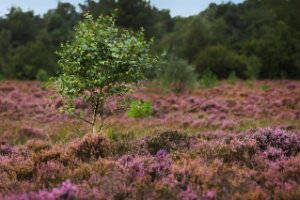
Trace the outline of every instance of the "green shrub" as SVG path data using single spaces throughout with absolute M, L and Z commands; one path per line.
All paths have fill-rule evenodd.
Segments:
M 127 114 L 128 114 L 128 117 L 133 118 L 143 118 L 151 116 L 153 114 L 153 110 L 151 101 L 147 101 L 143 102 L 142 101 L 138 99 L 131 102 L 130 109 Z
M 41 81 L 47 81 L 49 78 L 47 71 L 43 70 L 45 69 L 41 69 L 37 72 L 36 76 L 36 80 Z
M 186 60 L 178 58 L 172 55 L 168 55 L 164 57 L 163 56 L 163 60 L 160 63 L 159 67 L 157 71 L 157 79 L 161 86 L 167 88 L 171 89 L 173 91 L 178 93 L 186 91 L 186 90 L 194 87 L 196 83 L 197 79 L 197 76 L 195 72 L 195 68 L 194 66 L 189 64 Z
M 211 88 L 217 85 L 218 83 L 218 79 L 216 75 L 209 69 L 206 69 L 201 76 L 200 82 L 201 86 L 208 88 Z
M 235 72 L 236 71 L 234 71 L 230 73 L 228 77 L 228 82 L 233 85 L 237 83 L 236 82 L 238 81 L 238 78 Z

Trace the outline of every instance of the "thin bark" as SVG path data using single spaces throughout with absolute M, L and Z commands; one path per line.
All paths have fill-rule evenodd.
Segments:
M 99 129 L 101 130 L 103 128 L 104 120 L 104 118 L 105 120 L 103 111 L 104 109 L 104 102 L 103 99 L 100 103 L 100 113 L 99 111 L 100 115 L 101 123 Z
M 97 98 L 95 106 L 93 112 L 92 124 L 91 124 L 93 127 L 93 134 L 95 134 L 97 132 L 95 124 L 96 124 L 97 111 L 98 111 L 100 100 L 101 99 Z

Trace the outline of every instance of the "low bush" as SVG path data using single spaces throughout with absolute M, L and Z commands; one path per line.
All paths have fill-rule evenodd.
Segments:
M 189 64 L 186 60 L 182 59 L 180 59 L 172 55 L 167 55 L 164 59 L 164 60 L 160 62 L 160 67 L 158 68 L 157 75 L 157 79 L 160 84 L 164 87 L 170 89 L 174 92 L 180 93 L 193 88 L 196 85 L 197 77 L 194 66 Z
M 19 143 L 24 143 L 29 139 L 43 139 L 47 138 L 47 135 L 42 133 L 43 132 L 39 129 L 30 127 L 23 127 L 18 131 L 18 135 L 17 139 Z
M 31 150 L 36 153 L 38 153 L 45 150 L 49 150 L 51 148 L 51 144 L 48 142 L 43 140 L 35 139 L 31 139 L 33 140 L 28 140 L 26 144 L 27 147 Z
M 158 179 L 166 176 L 171 173 L 171 170 L 173 162 L 165 150 L 160 150 L 154 155 L 156 156 L 135 156 L 125 155 L 121 157 L 118 161 L 121 165 L 123 165 L 128 172 L 130 177 L 134 177 L 133 178 L 149 176 L 151 177 L 152 182 L 156 179 Z
M 103 135 L 99 134 L 89 134 L 85 136 L 84 136 L 82 140 L 78 141 L 75 145 L 71 147 L 73 151 L 78 158 L 83 161 L 88 161 L 92 159 L 95 159 L 107 157 L 110 153 L 111 146 L 109 141 Z
M 77 188 L 76 186 L 72 184 L 68 179 L 67 181 L 66 181 L 62 183 L 58 186 L 49 191 L 45 190 L 41 190 L 36 192 L 32 192 L 20 194 L 11 195 L 4 198 L 2 199 L 8 200 L 32 199 L 39 200 L 37 199 L 50 200 L 73 200 L 76 198 Z M 0 197 L 2 200 L 1 196 L 1 194 Z
M 57 185 L 66 179 L 67 174 L 66 171 L 66 167 L 58 161 L 51 160 L 47 162 L 41 164 L 36 167 L 35 180 L 40 186 L 44 187 L 51 188 Z
M 134 133 L 130 132 L 126 133 L 123 133 L 111 131 L 108 134 L 108 138 L 112 141 L 111 144 L 111 149 L 112 153 L 119 155 L 122 155 L 131 150 L 133 150 L 132 147 L 133 149 L 131 142 L 135 137 Z
M 256 140 L 257 144 L 261 151 L 266 151 L 270 147 L 278 149 L 282 151 L 285 156 L 290 156 L 295 155 L 300 152 L 300 137 L 296 134 L 292 133 L 288 131 L 277 128 L 264 128 L 260 129 L 254 129 L 250 131 L 249 132 L 249 137 L 255 140 Z
M 147 141 L 147 148 L 149 152 L 153 155 L 155 155 L 158 151 L 163 149 L 168 152 L 181 149 L 188 149 L 190 146 L 191 140 L 190 142 L 190 137 L 183 133 L 176 131 L 165 131 L 149 138 Z

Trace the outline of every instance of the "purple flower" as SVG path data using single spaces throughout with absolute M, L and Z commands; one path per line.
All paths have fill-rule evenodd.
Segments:
M 77 191 L 77 187 L 74 185 L 68 180 L 64 182 L 63 182 L 60 187 L 55 188 L 50 191 L 42 190 L 40 190 L 39 192 L 23 193 L 25 194 L 15 195 L 9 196 L 4 198 L 4 200 L 71 200 L 75 199 Z
M 181 192 L 179 195 L 180 199 L 183 200 L 197 200 L 201 198 L 198 198 L 198 197 L 195 191 L 189 186 L 188 186 L 186 190 Z

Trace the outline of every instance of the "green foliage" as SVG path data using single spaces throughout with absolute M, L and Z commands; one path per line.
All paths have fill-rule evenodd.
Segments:
M 268 85 L 264 84 L 260 86 L 260 89 L 265 92 L 266 92 L 270 89 Z
M 92 107 L 93 113 L 90 120 L 84 120 L 94 126 L 96 121 L 96 117 L 99 116 L 104 120 L 104 108 L 105 100 L 109 97 L 118 94 L 126 93 L 129 89 L 131 83 L 135 83 L 144 78 L 144 74 L 145 70 L 151 68 L 156 59 L 150 55 L 150 44 L 144 38 L 144 34 L 142 30 L 135 34 L 129 31 L 120 29 L 116 26 L 114 17 L 108 16 L 101 16 L 94 21 L 92 15 L 86 14 L 84 19 L 76 26 L 73 40 L 62 45 L 61 49 L 58 53 L 59 59 L 60 74 L 57 80 L 57 88 L 59 93 L 64 97 L 65 105 L 65 110 L 74 113 L 75 103 L 76 99 L 82 98 L 84 103 Z
M 228 77 L 228 83 L 234 85 L 235 85 L 238 80 L 238 76 L 237 78 L 235 71 L 234 71 L 230 73 Z
M 46 24 L 47 28 L 47 34 L 43 36 L 47 38 L 43 38 L 50 41 L 54 46 L 58 47 L 62 42 L 66 42 L 68 40 L 72 39 L 72 34 L 73 28 L 76 24 L 80 18 L 80 14 L 76 12 L 76 7 L 69 3 L 66 3 L 58 2 L 56 9 L 49 10 L 44 16 L 44 23 Z
M 138 99 L 131 102 L 130 109 L 127 114 L 128 114 L 128 117 L 135 118 L 143 118 L 151 116 L 153 114 L 153 110 L 151 101 L 147 101 L 143 102 L 142 101 Z
M 205 70 L 201 76 L 200 81 L 201 86 L 208 88 L 211 88 L 217 85 L 218 83 L 218 79 L 216 75 L 215 75 L 209 68 Z
M 42 69 L 38 70 L 36 77 L 37 80 L 40 81 L 47 81 L 49 78 L 47 71 L 46 71 Z
M 195 86 L 197 79 L 197 75 L 196 75 L 194 66 L 189 64 L 186 60 L 182 59 L 180 59 L 172 55 L 166 55 L 160 63 L 159 67 L 157 71 L 157 79 L 158 81 L 163 87 L 171 89 L 172 91 L 180 93 Z
M 299 54 L 297 53 L 300 48 L 299 44 L 299 40 L 295 38 L 291 32 L 289 27 L 283 22 L 281 21 L 276 23 L 270 27 L 264 27 L 264 33 L 258 37 L 255 37 L 245 43 L 244 47 L 246 51 L 250 52 L 257 57 L 259 57 L 262 63 L 260 71 L 260 76 L 269 79 L 280 78 L 283 76 L 294 78 L 297 77 L 296 74 L 299 74 L 300 70 L 298 60 Z
M 253 80 L 248 80 L 247 79 L 246 84 L 249 89 L 253 89 L 254 88 L 254 84 Z
M 5 79 L 4 75 L 0 73 L 0 80 L 4 80 Z
M 262 68 L 262 64 L 259 58 L 255 56 L 251 56 L 247 58 L 247 70 L 246 74 L 248 78 L 253 79 L 255 79 L 259 78 L 260 73 Z

